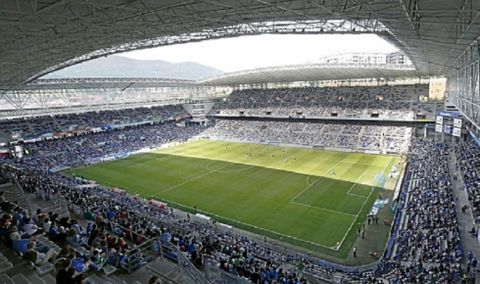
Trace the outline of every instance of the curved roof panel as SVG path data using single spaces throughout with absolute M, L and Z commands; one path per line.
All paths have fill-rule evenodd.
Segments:
M 228 73 L 201 81 L 197 81 L 198 85 L 225 86 L 233 86 L 243 84 L 272 83 L 283 82 L 310 81 L 360 79 L 363 78 L 385 78 L 414 77 L 418 74 L 414 66 L 394 65 L 384 64 L 380 65 L 374 64 L 362 65 L 354 64 L 310 64 L 308 65 L 291 65 L 250 70 L 238 72 Z
M 29 1 L 5 0 L 0 2 L 0 88 L 6 88 L 27 82 L 50 71 L 93 58 L 132 49 L 246 34 L 273 33 L 329 33 L 342 32 L 355 33 L 371 31 L 391 40 L 410 57 L 421 74 L 444 74 L 455 65 L 457 57 L 470 44 L 480 35 L 480 1 L 450 0 L 423 1 L 417 0 L 329 0 L 315 1 L 293 0 L 248 0 L 244 1 L 230 0 L 210 0 L 188 1 L 166 0 L 106 0 L 98 1 L 76 0 L 41 0 Z M 323 23 L 323 27 L 316 29 L 310 28 L 310 22 L 316 22 L 317 26 Z M 291 21 L 300 21 L 304 26 L 292 25 Z M 333 25 L 326 20 L 336 20 Z

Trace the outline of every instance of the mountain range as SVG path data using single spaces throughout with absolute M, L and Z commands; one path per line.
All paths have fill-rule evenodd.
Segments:
M 83 78 L 106 77 L 143 77 L 154 78 L 177 79 L 198 80 L 225 73 L 221 70 L 194 62 L 184 62 L 174 63 L 162 60 L 138 60 L 116 55 L 95 59 L 62 69 L 58 71 L 48 74 L 43 79 L 62 78 Z

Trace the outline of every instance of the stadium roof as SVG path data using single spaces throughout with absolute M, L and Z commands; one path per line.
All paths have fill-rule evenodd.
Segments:
M 101 88 L 107 89 L 108 88 L 114 89 L 115 88 L 125 89 L 139 86 L 143 88 L 152 87 L 189 87 L 195 84 L 195 81 L 191 80 L 173 79 L 151 78 L 105 78 L 76 78 L 42 79 L 35 80 L 28 84 L 22 86 L 21 90 L 36 89 L 78 89 Z
M 186 1 L 168 0 L 107 0 L 99 1 L 77 0 L 5 0 L 0 2 L 0 88 L 9 88 L 32 80 L 52 71 L 93 58 L 134 49 L 208 39 L 250 34 L 273 33 L 375 33 L 394 43 L 410 57 L 421 75 L 445 74 L 455 66 L 457 57 L 480 35 L 479 1 L 469 0 L 332 0 L 312 1 L 298 0 L 288 1 L 248 0 L 242 1 L 232 0 L 218 1 L 214 0 Z
M 87 89 L 96 88 L 113 89 L 118 88 L 122 89 L 138 87 L 142 88 L 153 87 L 189 87 L 194 88 L 198 86 L 235 86 L 243 84 L 271 83 L 284 82 L 310 81 L 341 80 L 371 78 L 387 78 L 414 77 L 418 74 L 413 66 L 383 64 L 379 65 L 373 64 L 338 64 L 325 63 L 319 64 L 290 65 L 271 67 L 228 73 L 198 81 L 190 80 L 153 78 L 129 78 L 125 77 L 111 78 L 73 78 L 51 79 L 39 79 L 15 89 L 15 90 L 56 89 Z
M 384 78 L 413 77 L 418 74 L 416 70 L 413 66 L 382 64 L 383 65 L 371 64 L 310 64 L 306 65 L 291 65 L 256 69 L 224 74 L 196 82 L 200 85 L 220 86 L 224 85 L 229 86 L 244 84 L 270 83 L 283 82 L 310 81 L 335 80 L 342 80 L 366 78 Z

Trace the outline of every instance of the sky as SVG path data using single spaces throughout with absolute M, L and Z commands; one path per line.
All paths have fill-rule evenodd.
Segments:
M 397 51 L 396 47 L 374 34 L 352 35 L 324 35 L 263 35 L 245 36 L 212 40 L 152 48 L 122 53 L 120 56 L 144 60 L 163 60 L 176 63 L 188 61 L 192 61 L 219 69 L 226 72 L 231 72 L 271 66 L 294 64 L 302 64 L 312 62 L 321 57 L 344 53 L 361 52 L 379 52 L 384 53 Z

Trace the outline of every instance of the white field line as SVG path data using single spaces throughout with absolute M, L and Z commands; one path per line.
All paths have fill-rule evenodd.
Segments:
M 363 203 L 360 209 L 356 215 L 356 217 L 351 224 L 349 228 L 345 234 L 340 242 L 339 247 L 338 245 L 337 251 L 343 244 L 343 243 L 353 227 L 353 226 L 357 221 L 359 216 L 370 197 L 371 195 L 374 191 L 374 188 L 373 185 L 367 197 Z M 391 157 L 388 163 L 387 162 L 382 172 L 384 173 L 390 163 L 393 158 Z
M 301 206 L 315 209 L 323 211 L 328 211 L 326 212 L 334 213 L 339 215 L 343 215 L 352 217 L 356 217 L 356 215 L 348 213 L 343 212 L 321 207 L 310 205 L 294 201 L 290 201 L 289 203 Z
M 352 185 L 348 191 L 345 193 L 348 195 L 364 198 L 365 198 L 369 199 L 368 198 L 364 196 L 352 193 L 351 194 L 352 189 L 356 186 L 361 179 L 366 173 L 367 171 L 365 170 L 357 179 Z
M 222 216 L 209 212 L 197 209 L 198 212 L 201 212 L 209 216 L 214 216 L 218 218 L 222 218 L 230 221 L 236 223 L 251 227 L 259 230 L 264 231 L 283 237 L 306 243 L 316 246 L 328 249 L 335 250 L 335 247 L 330 247 L 317 243 L 301 239 L 271 230 L 260 227 L 250 224 L 242 222 L 237 220 Z M 235 163 L 231 163 L 226 166 L 216 170 L 209 170 L 209 172 L 194 177 L 179 184 L 170 187 L 164 190 L 153 195 L 152 197 L 156 197 L 162 193 L 169 191 L 178 187 L 185 184 L 213 173 L 232 165 Z M 350 214 L 332 210 L 328 209 L 311 206 L 304 204 L 298 203 L 298 205 L 305 206 L 328 211 L 338 214 L 345 214 L 350 215 Z M 184 207 L 189 208 L 193 210 L 195 208 L 181 204 L 161 198 L 163 200 L 168 203 L 176 204 L 180 207 Z M 316 183 L 319 178 L 317 178 L 310 186 Z M 209 164 L 206 168 L 208 169 Z
M 350 225 L 347 231 L 344 235 L 339 244 L 337 250 L 339 250 L 346 238 L 350 232 L 354 225 L 357 221 L 361 211 L 362 211 L 367 202 L 374 190 L 372 187 L 368 196 L 363 203 L 359 211 L 356 215 L 356 216 Z
M 227 220 L 233 223 L 237 223 L 263 231 L 271 233 L 278 236 L 287 238 L 295 240 L 301 242 L 324 248 L 335 250 L 335 247 L 330 247 L 317 243 L 301 239 L 288 235 L 284 234 L 271 230 L 260 227 L 240 221 L 227 217 L 218 215 L 207 211 L 201 210 L 197 208 L 196 211 L 204 214 L 208 216 L 213 216 L 218 218 Z M 180 208 L 183 207 L 188 208 L 192 210 L 195 210 L 192 207 L 181 204 L 164 199 L 163 199 L 167 204 L 170 203 L 178 205 Z
M 368 197 L 352 193 L 348 193 L 348 192 L 345 194 L 352 196 L 360 198 L 364 198 L 364 199 L 368 198 Z
M 208 172 L 193 177 L 178 184 L 176 184 L 165 189 L 156 193 L 157 194 L 152 195 L 152 197 L 156 197 L 163 193 L 164 193 L 179 187 L 183 185 L 191 182 L 206 176 L 223 169 L 228 167 L 234 165 L 234 163 L 229 163 L 229 164 L 216 170 L 210 170 L 208 167 L 209 165 L 206 166 L 206 170 L 207 168 Z
M 231 165 L 235 164 L 239 166 L 244 166 L 246 167 L 232 170 L 221 171 L 227 167 L 223 167 L 219 169 L 210 169 L 210 164 L 212 164 L 213 163 L 209 163 L 206 167 L 206 169 L 213 172 L 226 173 L 234 173 L 246 171 L 256 167 L 253 165 L 239 164 L 232 162 L 234 163 L 230 163 Z
M 325 174 L 325 176 L 317 176 L 317 177 L 311 184 L 309 181 L 310 175 L 307 175 L 306 179 L 307 187 L 306 187 L 300 192 L 292 198 L 291 197 L 290 202 L 295 202 L 292 200 L 294 200 L 309 188 L 316 183 L 319 179 L 323 177 L 327 177 L 328 178 Z M 326 172 L 327 175 L 328 173 L 345 159 L 348 157 L 345 157 L 341 159 L 340 160 L 329 168 Z M 320 208 L 319 206 L 318 208 Z
M 306 179 L 307 186 L 300 192 L 291 199 L 290 199 L 289 203 L 294 204 L 300 206 L 312 208 L 316 209 L 330 212 L 336 214 L 354 217 L 358 217 L 358 214 L 352 214 L 326 208 L 307 204 L 295 201 L 296 199 L 318 181 L 318 180 L 323 177 L 319 177 L 311 183 L 309 181 L 310 176 L 307 176 Z M 351 192 L 351 191 L 356 184 L 357 186 L 357 182 L 360 181 L 363 176 L 366 172 L 365 170 L 357 179 L 346 193 L 348 195 L 366 199 L 367 201 L 369 197 L 371 192 L 370 191 L 368 197 L 352 193 Z M 345 158 L 344 158 L 338 162 L 327 171 L 328 172 L 337 165 L 342 162 Z M 365 201 L 362 205 L 362 209 L 360 209 L 360 213 L 363 208 Z
M 339 164 L 343 162 L 343 160 L 347 158 L 348 157 L 345 157 L 341 159 L 329 168 L 327 170 L 324 176 L 315 176 L 319 178 L 322 177 L 326 177 L 328 178 L 327 174 Z M 309 186 L 316 182 L 315 180 L 313 183 L 310 183 L 309 178 L 313 175 L 307 175 L 305 181 L 308 186 Z
M 284 163 L 283 164 L 282 160 L 272 163 L 274 164 L 283 166 L 274 166 L 260 163 L 259 161 L 263 161 L 266 159 L 260 158 L 255 158 L 247 161 L 239 160 L 232 163 L 245 165 L 256 167 L 276 170 L 288 171 L 299 174 L 306 175 L 317 176 L 316 173 L 302 171 L 295 169 L 291 169 L 283 167 Z M 159 153 L 169 155 L 185 157 L 210 160 L 213 161 L 220 161 L 229 163 L 233 162 L 225 158 L 213 158 L 194 153 L 169 151 L 171 150 L 175 150 L 177 146 L 171 148 L 160 149 Z M 245 144 L 246 146 L 250 146 L 250 144 L 265 146 L 268 146 L 260 148 L 260 153 L 266 150 L 268 154 L 273 152 L 280 151 L 283 153 L 283 147 L 275 146 L 271 145 L 257 144 L 246 141 L 241 142 L 237 141 L 226 141 L 232 143 L 236 143 Z M 331 177 L 328 173 L 337 166 L 342 163 L 349 157 L 345 156 L 325 171 L 321 176 L 326 177 Z M 183 143 L 179 146 L 183 146 L 187 143 Z M 167 149 L 168 151 L 163 152 L 163 150 Z M 298 149 L 304 149 L 302 146 Z M 257 149 L 254 146 L 253 149 Z M 310 148 L 307 149 L 311 150 Z
M 317 177 L 311 184 L 307 179 L 311 176 L 307 176 L 306 179 L 307 186 L 300 192 L 292 198 L 290 199 L 288 203 L 296 205 L 315 209 L 330 212 L 335 214 L 348 216 L 352 217 L 356 217 L 356 215 L 335 210 L 317 206 L 311 205 L 304 203 L 295 201 L 296 199 L 297 198 L 312 186 L 319 180 L 323 177 Z
M 289 200 L 289 203 L 295 202 L 294 200 L 302 194 L 317 182 L 321 177 L 317 177 L 314 181 L 306 186 L 303 190 L 298 193 L 293 197 Z
M 306 179 L 307 187 L 306 187 L 299 193 L 291 199 L 290 199 L 289 203 L 290 203 L 306 207 L 315 208 L 321 210 L 323 210 L 338 214 L 350 216 L 357 217 L 358 214 L 356 215 L 330 209 L 329 209 L 322 207 L 310 205 L 299 202 L 293 201 L 302 194 L 318 181 L 318 180 L 323 177 L 318 177 L 314 182 L 310 183 L 309 180 L 310 176 L 307 176 Z M 370 196 L 370 192 L 368 196 L 368 197 L 352 193 L 350 192 L 361 179 L 366 172 L 365 170 L 357 179 L 346 193 L 348 195 L 366 199 Z M 338 161 L 335 165 L 330 168 L 327 172 L 334 167 L 340 163 Z M 343 159 L 339 161 L 343 161 Z
M 308 187 L 309 186 L 312 184 L 309 182 L 310 175 L 307 175 L 305 179 L 305 181 Z
M 345 156 L 345 157 L 341 159 L 336 163 L 333 165 L 326 171 L 325 176 L 326 177 L 327 177 L 328 173 L 338 165 L 344 161 L 342 160 L 344 160 L 349 156 Z
M 297 205 L 322 210 L 337 214 L 355 217 L 349 228 L 343 237 L 338 247 L 336 246 L 330 247 L 320 244 L 291 236 L 267 229 L 222 216 L 202 210 L 196 210 L 207 215 L 214 216 L 218 218 L 222 218 L 230 221 L 236 223 L 251 227 L 259 230 L 268 232 L 279 236 L 284 237 L 306 243 L 316 246 L 338 251 L 351 230 L 353 226 L 358 218 L 360 213 L 363 209 L 374 190 L 371 189 L 367 197 L 361 196 L 347 192 L 347 194 L 365 198 L 365 199 L 358 213 L 355 215 L 339 211 L 329 209 L 321 207 L 313 206 L 293 201 L 317 182 L 322 177 L 317 177 L 311 184 L 309 181 L 309 175 L 306 179 L 307 186 L 288 202 Z M 162 193 L 169 191 L 192 181 L 196 180 L 213 173 L 217 172 L 236 163 L 229 163 L 229 165 L 216 170 L 210 170 L 208 164 L 206 167 L 209 172 L 194 177 L 179 184 L 177 184 L 157 193 L 152 197 L 155 197 Z M 178 206 L 192 209 L 194 208 L 188 206 L 167 200 L 162 198 L 167 203 L 177 204 Z M 336 163 L 326 171 L 327 173 L 336 166 L 341 163 L 346 157 Z M 384 172 L 391 160 L 385 165 L 383 172 Z M 356 180 L 359 181 L 363 174 Z M 255 165 L 250 165 L 251 167 L 255 167 Z

